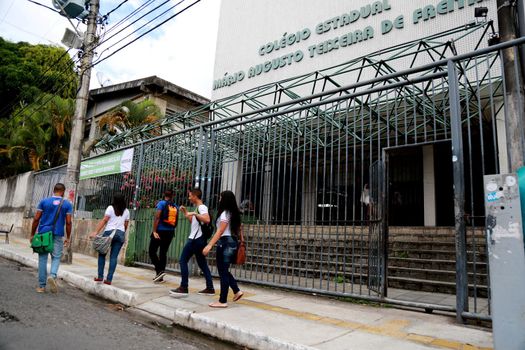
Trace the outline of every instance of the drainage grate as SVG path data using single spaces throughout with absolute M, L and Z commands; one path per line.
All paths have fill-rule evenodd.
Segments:
M 0 311 L 0 323 L 9 322 L 15 322 L 20 320 L 15 316 L 5 311 Z

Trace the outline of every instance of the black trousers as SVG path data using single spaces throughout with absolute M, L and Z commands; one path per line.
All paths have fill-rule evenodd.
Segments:
M 172 240 L 174 236 L 174 230 L 168 231 L 157 231 L 161 239 L 155 239 L 152 233 L 150 237 L 149 252 L 149 256 L 151 261 L 155 267 L 155 270 L 157 274 L 164 272 L 166 267 L 167 261 L 167 253 Z

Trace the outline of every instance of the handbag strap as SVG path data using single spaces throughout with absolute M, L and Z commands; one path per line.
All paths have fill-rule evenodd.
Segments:
M 239 238 L 238 238 L 241 243 L 242 243 L 246 242 L 244 241 L 243 228 L 242 223 L 239 228 Z
M 64 201 L 64 198 L 62 198 L 60 203 L 55 214 L 52 230 L 53 234 L 55 234 L 55 228 L 58 217 Z

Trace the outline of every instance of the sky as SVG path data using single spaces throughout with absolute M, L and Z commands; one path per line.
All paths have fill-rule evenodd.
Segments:
M 220 0 L 201 0 L 192 7 L 94 67 L 92 71 L 90 86 L 93 89 L 105 85 L 115 84 L 155 75 L 207 98 L 211 97 L 213 78 L 213 71 L 219 14 Z M 27 0 L 0 0 L 0 37 L 15 42 L 24 41 L 33 44 L 44 44 L 55 45 L 66 48 L 61 42 L 66 27 L 72 29 L 74 28 L 66 18 L 51 10 L 35 4 Z M 99 26 L 99 31 L 108 41 L 97 50 L 95 60 L 106 57 L 112 52 L 153 26 L 161 22 L 194 2 L 193 0 L 173 0 L 169 1 L 156 11 L 141 20 L 128 29 L 110 39 L 109 37 L 125 27 L 125 23 L 112 30 L 115 24 L 147 1 L 143 0 L 128 0 L 119 8 L 109 15 L 108 24 L 103 28 Z M 105 15 L 124 0 L 100 0 L 100 14 Z M 175 5 L 175 7 L 140 31 L 123 39 L 135 29 L 145 25 L 147 21 L 159 15 Z M 137 16 L 125 22 L 128 24 L 155 7 L 160 5 L 166 0 L 156 0 Z M 51 0 L 34 0 L 44 5 L 53 7 Z M 85 31 L 86 26 L 80 23 L 79 30 Z M 76 57 L 76 50 L 71 50 L 72 57 Z M 73 19 L 73 24 L 77 26 L 79 21 Z M 117 45 L 108 49 L 113 44 Z

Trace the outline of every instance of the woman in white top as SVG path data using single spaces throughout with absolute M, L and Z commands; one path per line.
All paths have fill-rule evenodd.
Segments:
M 130 215 L 129 211 L 126 208 L 126 202 L 124 196 L 121 194 L 116 194 L 113 199 L 112 205 L 108 206 L 105 212 L 105 216 L 98 224 L 95 231 L 90 236 L 90 238 L 94 238 L 105 226 L 103 236 L 109 236 L 115 229 L 115 234 L 111 242 L 109 267 L 106 279 L 104 280 L 104 269 L 106 258 L 106 254 L 99 254 L 98 261 L 98 276 L 94 278 L 95 282 L 103 282 L 106 284 L 111 285 L 114 272 L 116 268 L 118 255 L 125 241 L 125 233 L 128 227 Z
M 235 279 L 229 271 L 229 267 L 235 260 L 238 246 L 237 239 L 239 235 L 241 223 L 240 217 L 240 213 L 235 196 L 232 191 L 223 191 L 220 195 L 216 225 L 217 229 L 207 246 L 203 249 L 203 255 L 207 255 L 214 245 L 217 243 L 216 258 L 216 263 L 220 278 L 220 282 L 221 288 L 219 302 L 214 302 L 209 304 L 210 307 L 219 308 L 223 308 L 227 307 L 227 296 L 229 288 L 232 288 L 234 294 L 233 301 L 237 301 L 243 296 L 243 292 L 239 288 Z

